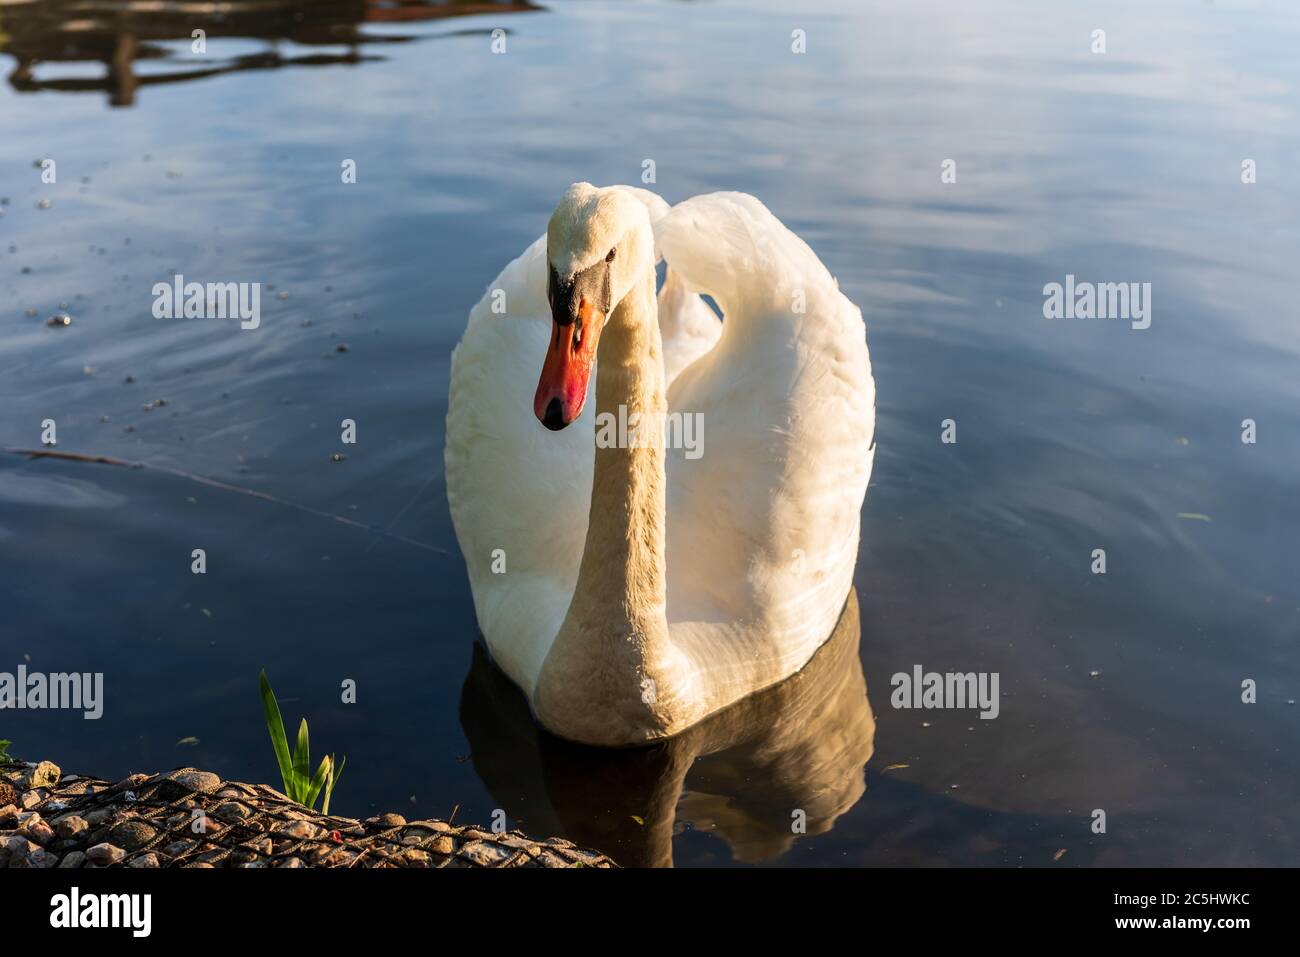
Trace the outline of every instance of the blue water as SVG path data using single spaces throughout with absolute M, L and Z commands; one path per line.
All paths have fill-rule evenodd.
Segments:
M 109 777 L 192 763 L 240 780 L 278 781 L 257 698 L 257 671 L 267 669 L 289 722 L 308 715 L 315 745 L 349 756 L 333 809 L 360 817 L 382 809 L 489 823 L 496 808 L 527 832 L 564 834 L 630 863 L 1122 865 L 1295 863 L 1300 845 L 1300 561 L 1300 337 L 1292 275 L 1300 252 L 1299 16 L 1289 3 L 905 3 L 559 2 L 507 5 L 287 2 L 268 12 L 235 1 L 223 22 L 170 12 L 95 14 L 63 1 L 0 3 L 0 401 L 0 447 L 39 448 L 43 419 L 55 419 L 59 450 L 161 465 L 276 497 L 275 503 L 156 470 L 0 454 L 0 670 L 104 672 L 105 716 L 39 710 L 0 713 L 14 753 Z M 828 741 L 830 713 L 857 716 L 835 780 L 853 800 L 792 835 L 790 810 L 815 801 L 825 781 L 765 748 L 789 699 L 764 699 L 709 741 L 611 756 L 540 737 L 480 652 L 468 584 L 449 523 L 441 461 L 449 355 L 482 288 L 537 235 L 569 182 L 638 182 L 648 158 L 669 201 L 718 188 L 751 191 L 810 243 L 865 315 L 878 388 L 878 456 L 862 519 L 859 656 L 874 727 L 855 683 L 799 692 L 807 741 Z M 197 280 L 263 282 L 261 328 L 152 317 L 152 286 L 178 272 Z M 914 667 L 1000 674 L 1000 717 L 892 708 L 890 678 Z M 1078 280 L 1152 283 L 1151 328 L 1109 319 L 1044 319 L 1043 286 Z M 190 50 L 194 23 L 208 22 L 207 53 Z M 358 422 L 358 444 L 339 445 L 342 419 Z M 207 575 L 190 574 L 192 549 L 207 550 Z M 41 158 L 57 160 L 57 183 L 41 183 Z M 1107 551 L 1107 574 L 1091 573 L 1095 548 Z M 943 419 L 956 421 L 957 443 L 940 442 Z

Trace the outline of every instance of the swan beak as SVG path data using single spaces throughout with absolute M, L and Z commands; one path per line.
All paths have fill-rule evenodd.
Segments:
M 591 371 L 594 364 L 600 332 L 606 317 L 595 301 L 600 291 L 581 281 L 584 277 L 580 274 L 575 282 L 563 285 L 552 275 L 550 294 L 553 323 L 548 347 L 534 400 L 534 414 L 541 423 L 553 432 L 563 429 L 579 417 L 584 407 Z

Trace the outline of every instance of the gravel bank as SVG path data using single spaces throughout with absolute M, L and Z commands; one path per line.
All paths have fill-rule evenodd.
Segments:
M 438 820 L 409 821 L 395 813 L 359 820 L 312 812 L 270 787 L 223 780 L 212 772 L 190 768 L 149 775 L 136 774 L 115 783 L 92 777 L 63 773 L 55 764 L 15 762 L 0 768 L 0 868 L 165 867 L 419 867 L 614 867 L 611 859 L 557 838 L 537 842 L 515 831 L 499 834 L 470 825 L 455 826 Z

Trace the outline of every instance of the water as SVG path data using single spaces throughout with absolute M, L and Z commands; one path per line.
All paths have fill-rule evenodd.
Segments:
M 10 199 L 0 220 L 0 446 L 39 447 L 42 419 L 56 420 L 59 450 L 162 465 L 276 497 L 273 503 L 162 471 L 0 455 L 0 670 L 105 672 L 105 715 L 8 711 L 0 729 L 16 753 L 107 776 L 193 763 L 242 780 L 278 780 L 257 699 L 257 671 L 268 669 L 289 722 L 309 715 L 314 744 L 350 758 L 333 806 L 355 816 L 388 809 L 488 823 L 497 807 L 522 828 L 597 844 L 627 863 L 1122 865 L 1296 863 L 1300 796 L 1300 587 L 1297 583 L 1300 353 L 1292 278 L 1299 249 L 1298 17 L 1287 3 L 903 4 L 575 3 L 517 4 L 237 3 L 209 28 L 207 55 L 190 52 L 195 15 L 144 12 L 113 17 L 53 1 L 0 4 L 0 195 Z M 441 461 L 449 354 L 486 282 L 536 235 L 570 181 L 636 182 L 648 158 L 668 200 L 720 188 L 752 191 L 812 245 L 866 315 L 879 392 L 878 453 L 862 521 L 859 630 L 826 649 L 862 665 L 828 667 L 681 742 L 648 751 L 597 755 L 541 736 L 481 654 L 464 570 L 449 526 Z M 262 327 L 153 319 L 151 286 L 178 271 L 193 279 L 264 282 Z M 1000 717 L 890 707 L 891 675 L 925 669 L 1000 673 Z M 1044 284 L 1078 280 L 1152 283 L 1153 324 L 1043 318 Z M 34 160 L 55 158 L 58 183 L 42 185 Z M 358 445 L 338 444 L 342 419 L 358 422 Z M 791 834 L 792 807 L 808 811 L 808 834 Z M 208 574 L 190 574 L 192 549 L 206 549 Z M 1091 574 L 1093 549 L 1106 549 L 1107 575 Z M 807 31 L 807 54 L 790 53 L 794 28 Z M 1242 159 L 1256 160 L 1258 183 L 1241 183 Z M 1258 682 L 1258 703 L 1241 703 L 1243 680 Z M 1089 52 L 1095 28 L 1106 29 L 1107 53 Z M 1241 443 L 1244 418 L 1257 421 L 1258 442 Z M 1094 808 L 1106 811 L 1107 834 L 1090 832 Z M 341 183 L 343 160 L 356 160 L 358 182 Z M 951 417 L 958 443 L 939 441 Z M 499 26 L 508 52 L 490 53 Z

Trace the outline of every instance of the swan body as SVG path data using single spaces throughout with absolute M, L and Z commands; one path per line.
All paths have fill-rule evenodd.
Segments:
M 575 184 L 561 200 L 545 234 L 505 268 L 473 309 L 452 363 L 445 462 L 452 519 L 466 562 L 480 629 L 495 661 L 524 692 L 542 725 L 565 738 L 598 745 L 630 745 L 671 736 L 798 671 L 832 633 L 852 584 L 862 506 L 874 458 L 875 393 L 863 319 L 809 247 L 752 197 L 737 193 L 702 194 L 672 207 L 647 190 Z M 697 449 L 665 448 L 664 432 L 675 415 L 697 423 Z M 640 422 L 631 441 L 601 442 L 601 425 L 618 416 Z M 655 266 L 661 256 L 667 265 L 663 287 L 655 294 Z M 699 294 L 710 294 L 725 316 L 720 322 Z

